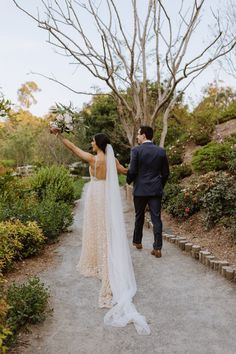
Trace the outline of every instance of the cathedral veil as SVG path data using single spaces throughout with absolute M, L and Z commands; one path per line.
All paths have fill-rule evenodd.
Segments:
M 133 322 L 138 334 L 142 335 L 146 335 L 150 334 L 150 329 L 146 321 L 145 317 L 140 314 L 136 309 L 132 301 L 137 289 L 130 252 L 126 232 L 122 208 L 121 198 L 118 180 L 115 158 L 112 146 L 109 143 L 106 148 L 107 175 L 106 176 L 106 198 L 105 202 L 106 210 L 106 223 L 108 243 L 108 259 L 109 279 L 113 297 L 113 306 L 106 314 L 104 318 L 104 324 L 117 327 L 124 327 L 129 323 Z

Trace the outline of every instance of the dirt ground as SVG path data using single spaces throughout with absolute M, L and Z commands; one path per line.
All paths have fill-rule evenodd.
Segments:
M 208 231 L 203 225 L 203 215 L 200 213 L 194 215 L 189 219 L 179 222 L 168 214 L 163 211 L 163 218 L 164 222 L 173 232 L 177 236 L 184 236 L 190 241 L 201 246 L 204 249 L 210 251 L 214 255 L 221 260 L 226 260 L 231 264 L 236 266 L 236 245 L 233 241 L 233 238 L 229 230 L 224 227 L 220 225 L 214 227 Z

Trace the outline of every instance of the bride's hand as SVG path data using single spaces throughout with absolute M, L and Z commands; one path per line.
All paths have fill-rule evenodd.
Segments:
M 57 136 L 59 133 L 60 135 L 60 129 L 55 127 L 50 127 L 50 133 L 53 134 Z

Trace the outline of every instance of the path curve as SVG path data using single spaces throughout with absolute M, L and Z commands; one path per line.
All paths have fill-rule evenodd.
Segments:
M 181 254 L 178 249 L 165 241 L 163 249 L 163 258 L 157 259 L 150 255 L 152 244 L 152 233 L 151 229 L 145 229 L 143 242 L 144 248 L 141 252 L 132 247 L 131 251 L 138 288 L 134 301 L 139 311 L 146 316 L 150 325 L 152 332 L 150 336 L 139 336 L 132 324 L 122 328 L 108 328 L 103 325 L 103 317 L 106 311 L 97 307 L 100 283 L 98 279 L 81 277 L 75 269 L 81 250 L 81 235 L 82 211 L 78 202 L 75 212 L 73 232 L 63 235 L 55 256 L 57 260 L 57 265 L 39 275 L 43 282 L 50 286 L 54 311 L 52 316 L 43 323 L 33 327 L 29 345 L 21 350 L 20 354 L 178 354 L 236 354 L 235 330 L 236 326 L 236 285 L 232 284 L 190 257 Z M 124 200 L 124 210 L 130 245 L 133 227 L 133 212 Z

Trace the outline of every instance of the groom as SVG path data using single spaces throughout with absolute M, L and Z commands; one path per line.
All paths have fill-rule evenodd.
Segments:
M 138 132 L 137 138 L 139 146 L 134 147 L 131 152 L 131 157 L 130 166 L 127 175 L 127 183 L 129 184 L 133 182 L 133 190 L 135 213 L 135 227 L 133 237 L 133 244 L 138 249 L 142 249 L 143 226 L 146 207 L 148 204 L 153 225 L 154 238 L 153 249 L 151 254 L 158 258 L 161 258 L 162 240 L 161 202 L 164 187 L 169 175 L 169 167 L 167 157 L 164 149 L 156 145 L 152 142 L 153 134 L 153 129 L 148 126 L 141 126 Z

